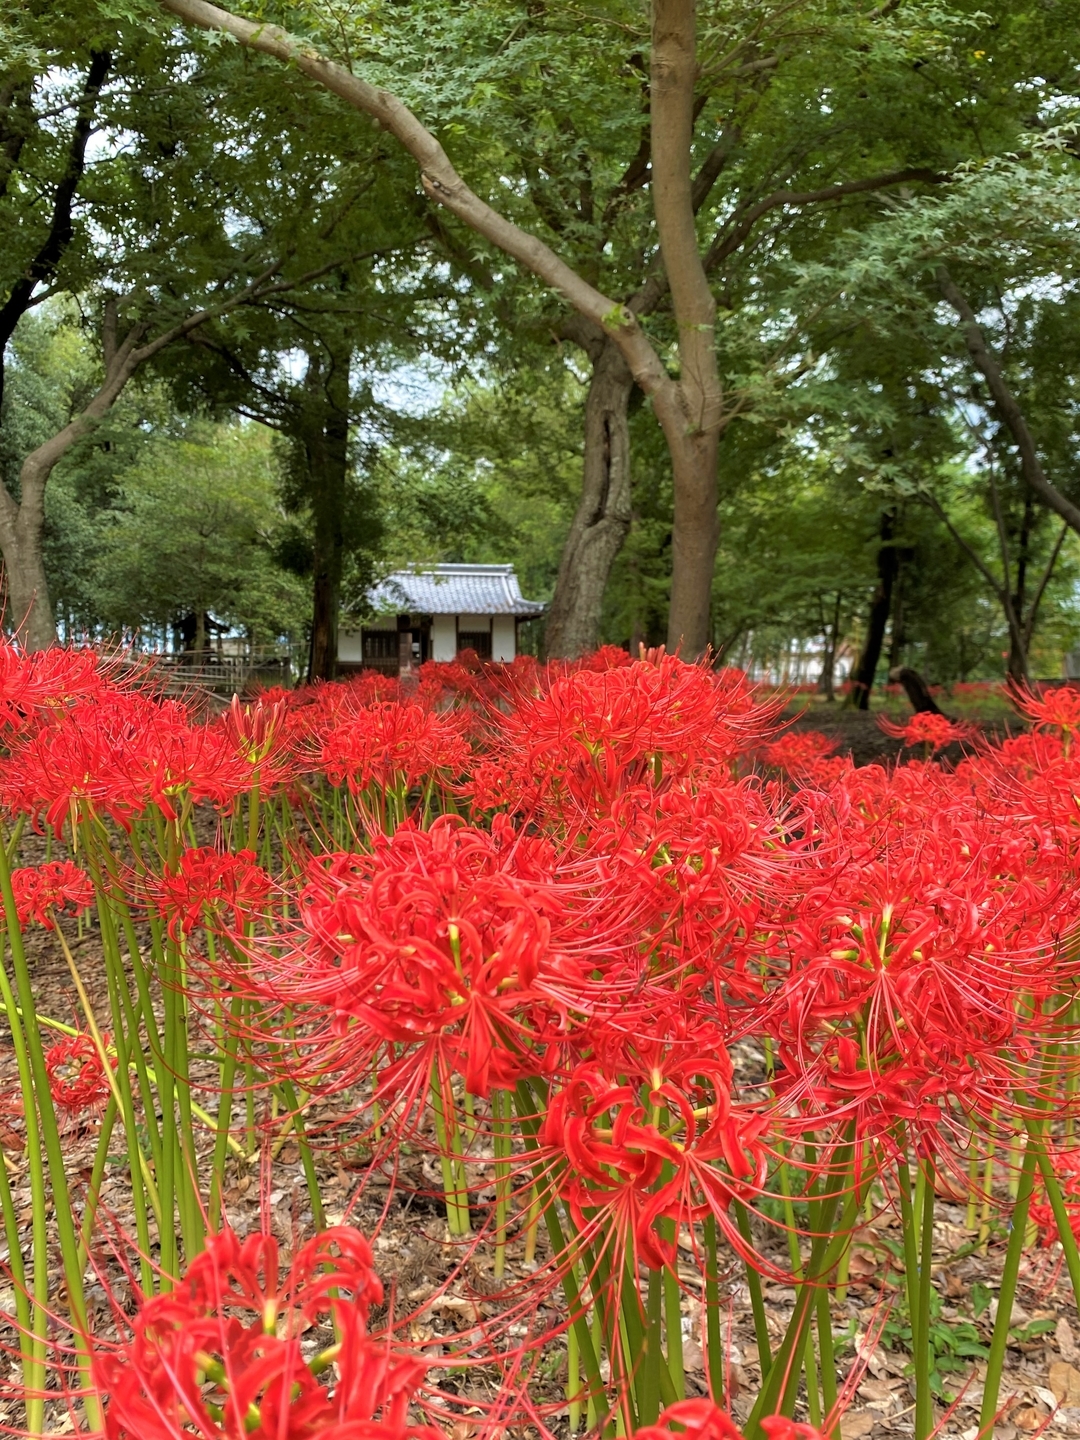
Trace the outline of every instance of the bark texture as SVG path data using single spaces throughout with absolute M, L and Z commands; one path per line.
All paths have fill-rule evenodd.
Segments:
M 603 600 L 612 565 L 631 527 L 629 402 L 634 380 L 616 345 L 597 328 L 588 347 L 594 366 L 585 405 L 584 470 L 582 493 L 562 554 L 559 572 L 545 630 L 545 646 L 549 658 L 576 658 L 598 646 Z
M 692 659 L 704 653 L 711 640 L 711 590 L 719 535 L 717 461 L 723 402 L 715 346 L 716 305 L 698 245 L 691 166 L 695 84 L 697 80 L 695 0 L 653 0 L 650 108 L 651 112 L 654 208 L 663 260 L 679 334 L 680 378 L 674 394 L 667 393 L 653 401 L 672 456 L 674 501 L 672 540 L 673 562 L 668 643 Z

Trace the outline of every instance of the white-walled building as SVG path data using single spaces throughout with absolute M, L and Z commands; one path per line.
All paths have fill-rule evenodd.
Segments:
M 397 674 L 427 660 L 450 662 L 463 650 L 472 650 L 482 659 L 507 662 L 517 655 L 517 626 L 521 621 L 539 617 L 545 609 L 544 603 L 523 599 L 513 566 L 489 564 L 440 564 L 429 569 L 395 571 L 374 587 L 370 596 L 373 617 L 358 630 L 340 630 L 338 648 L 338 671 L 344 675 L 364 668 Z

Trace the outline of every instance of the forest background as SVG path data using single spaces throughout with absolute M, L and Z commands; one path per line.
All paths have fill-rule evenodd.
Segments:
M 199 0 L 23 0 L 0 11 L 0 543 L 7 574 L 6 621 L 29 643 L 122 636 L 198 652 L 224 632 L 305 647 L 312 675 L 332 675 L 338 617 L 361 614 L 370 580 L 399 564 L 462 560 L 514 562 L 527 595 L 551 601 L 541 652 L 571 656 L 601 643 L 710 645 L 729 662 L 782 672 L 795 652 L 812 650 L 827 693 L 841 661 L 868 685 L 902 663 L 938 682 L 1058 675 L 1080 636 L 1080 231 L 1080 7 L 1068 0 L 1005 4 L 582 0 L 541 3 L 318 0 L 244 5 L 250 28 Z M 457 170 L 447 186 L 382 114 L 375 121 L 333 76 L 352 72 L 395 100 Z

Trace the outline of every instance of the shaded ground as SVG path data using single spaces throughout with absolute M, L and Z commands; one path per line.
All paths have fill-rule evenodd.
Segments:
M 892 763 L 905 752 L 900 741 L 885 734 L 878 722 L 881 711 L 863 712 L 836 703 L 832 705 L 816 704 L 795 719 L 791 728 L 795 730 L 816 730 L 837 740 L 839 754 L 850 754 L 856 765 Z M 998 717 L 988 720 L 965 720 L 990 741 L 1000 740 L 1008 735 L 1020 733 L 1025 727 L 1023 722 L 1016 716 Z M 957 744 L 946 748 L 939 756 L 947 764 L 956 764 L 971 747 Z M 897 723 L 904 724 L 911 715 L 910 707 L 890 706 L 888 717 Z M 949 713 L 948 702 L 940 702 L 944 710 Z

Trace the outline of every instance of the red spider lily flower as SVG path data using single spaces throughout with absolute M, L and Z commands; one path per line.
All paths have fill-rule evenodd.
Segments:
M 833 738 L 814 730 L 790 731 L 761 749 L 761 757 L 766 765 L 780 770 L 796 778 L 812 775 L 817 771 L 823 761 L 829 760 L 838 748 L 838 742 Z
M 959 783 L 929 769 L 853 779 L 816 808 L 800 862 L 782 876 L 792 887 L 792 909 L 778 918 L 773 965 L 786 953 L 787 972 L 776 966 L 773 994 L 759 1018 L 775 1040 L 782 1068 L 775 1083 L 782 1096 L 804 1102 L 812 1114 L 849 1115 L 863 1132 L 884 1133 L 900 1117 L 932 1132 L 955 1108 L 988 1121 L 997 1105 L 1014 1106 L 1027 1057 L 1056 1030 L 1053 996 L 1072 993 L 1076 948 L 1061 942 L 1077 919 L 1073 879 L 1042 859 L 1043 841 L 1036 828 L 1006 816 L 980 817 Z
M 426 1362 L 367 1334 L 368 1311 L 383 1296 L 367 1242 L 355 1230 L 337 1226 L 302 1246 L 286 1275 L 281 1278 L 276 1240 L 261 1234 L 240 1242 L 230 1230 L 208 1237 L 206 1250 L 194 1260 L 174 1292 L 144 1300 L 132 1324 L 132 1340 L 117 1349 L 93 1348 L 92 1373 L 96 1388 L 104 1395 L 105 1433 L 109 1440 L 150 1440 L 196 1434 L 211 1440 L 305 1440 L 316 1435 L 348 1440 L 436 1440 L 436 1431 L 408 1425 L 408 1411 L 426 1372 Z M 338 1338 L 309 1365 L 297 1337 L 301 1329 L 331 1322 Z
M 795 1421 L 787 1417 L 779 1416 L 762 1417 L 760 1425 L 768 1440 L 826 1440 L 823 1432 L 809 1424 Z
M 709 1399 L 703 1398 L 677 1402 L 664 1410 L 655 1425 L 642 1427 L 635 1431 L 635 1440 L 672 1440 L 673 1435 L 682 1440 L 743 1440 L 743 1436 L 732 1418 Z M 781 1416 L 764 1417 L 759 1423 L 768 1440 L 824 1440 L 821 1432 L 812 1426 Z
M 646 780 L 672 782 L 691 776 L 711 776 L 765 735 L 781 705 L 757 706 L 749 682 L 738 672 L 713 672 L 703 664 L 690 665 L 671 655 L 598 670 L 550 671 L 545 689 L 518 694 L 509 715 L 492 715 L 495 734 L 488 766 L 474 772 L 471 789 L 476 804 L 496 809 L 508 803 L 529 814 L 539 811 L 563 823 L 571 816 L 591 818 L 624 791 Z
M 102 1063 L 101 1056 L 92 1037 L 86 1033 L 66 1037 L 46 1050 L 44 1057 L 51 1095 L 58 1110 L 75 1115 L 98 1109 L 107 1102 L 110 1092 L 110 1084 Z M 102 1037 L 108 1054 L 109 1036 Z M 116 1059 L 110 1055 L 110 1062 L 115 1069 Z
M 28 654 L 5 640 L 0 646 L 0 728 L 15 732 L 27 729 L 44 716 L 70 706 L 75 701 L 92 697 L 97 698 L 116 688 L 114 679 L 110 679 L 107 666 L 95 651 L 55 647 Z
M 265 796 L 290 784 L 297 776 L 299 767 L 289 723 L 290 706 L 287 699 L 264 694 L 244 705 L 236 695 L 220 722 L 235 752 L 251 769 L 251 786 L 257 784 L 261 794 Z
M 211 847 L 195 847 L 182 852 L 175 871 L 166 870 L 151 886 L 159 913 L 168 919 L 168 931 L 175 940 L 181 932 L 187 934 L 205 919 L 207 911 L 220 915 L 222 910 L 231 912 L 232 928 L 240 932 L 255 913 L 265 909 L 271 893 L 271 876 L 257 863 L 254 851 L 221 852 Z
M 741 1253 L 746 1249 L 726 1213 L 733 1199 L 759 1194 L 766 1162 L 760 1138 L 766 1122 L 760 1114 L 732 1105 L 730 1097 L 731 1063 L 700 1052 L 674 1060 L 655 1054 L 650 1072 L 619 1076 L 589 1060 L 576 1067 L 552 1094 L 539 1131 L 541 1153 L 559 1166 L 556 1181 L 581 1235 L 592 1236 L 611 1222 L 618 1246 L 630 1248 L 640 1262 L 656 1270 L 674 1263 L 674 1241 L 662 1239 L 655 1223 L 662 1217 L 675 1222 L 675 1229 L 712 1213 Z
M 1080 728 L 1080 689 L 1072 686 L 1057 686 L 1047 689 L 1040 695 L 1024 687 L 1015 685 L 1010 688 L 1009 694 L 1016 708 L 1038 729 L 1057 729 L 1066 738 Z
M 59 833 L 68 820 L 74 825 L 87 814 L 108 815 L 123 826 L 153 803 L 169 819 L 175 819 L 185 804 L 206 800 L 226 806 L 251 785 L 251 768 L 235 751 L 223 728 L 192 723 L 185 706 L 175 701 L 158 702 L 144 695 L 117 693 L 95 702 L 81 701 L 24 734 L 13 745 L 2 778 L 2 796 L 9 808 L 43 821 Z
M 972 726 L 960 722 L 956 722 L 943 715 L 926 711 L 915 713 L 904 725 L 898 725 L 884 717 L 879 717 L 878 726 L 889 736 L 902 739 L 905 748 L 923 744 L 928 755 L 954 742 L 968 738 L 972 733 Z
M 1080 1150 L 1061 1147 L 1050 1147 L 1048 1153 L 1062 1196 L 1071 1231 L 1076 1239 L 1080 1242 Z M 1059 1237 L 1057 1222 L 1040 1176 L 1037 1182 L 1029 1212 L 1031 1220 L 1039 1228 L 1041 1245 L 1051 1246 Z
M 638 1428 L 634 1433 L 637 1440 L 671 1440 L 674 1434 L 689 1440 L 743 1440 L 742 1433 L 731 1417 L 710 1399 L 694 1399 L 675 1403 L 663 1411 L 655 1424 Z
M 436 714 L 417 704 L 383 702 L 370 705 L 338 723 L 323 737 L 318 761 L 332 784 L 347 783 L 353 794 L 373 786 L 383 789 L 405 787 L 441 773 L 451 778 L 466 770 L 471 752 L 462 734 L 462 717 L 456 713 Z
M 94 901 L 94 888 L 88 875 L 72 862 L 64 860 L 46 863 L 37 867 L 18 868 L 12 872 L 11 880 L 19 923 L 35 922 L 49 929 L 55 928 L 55 916 L 57 912 L 75 915 L 85 911 Z
M 370 855 L 335 855 L 313 862 L 300 903 L 304 929 L 289 946 L 258 948 L 252 972 L 270 999 L 332 1017 L 332 1030 L 367 1064 L 365 1048 L 390 1043 L 407 1047 L 401 1063 L 408 1071 L 440 1054 L 447 1065 L 460 1070 L 471 1093 L 486 1096 L 491 1085 L 511 1085 L 524 1073 L 535 1073 L 547 1039 L 563 1027 L 567 992 L 577 994 L 577 972 L 551 941 L 552 923 L 562 911 L 543 863 L 551 847 L 534 840 L 508 845 L 498 826 L 495 835 L 468 827 L 455 817 L 440 817 L 427 832 L 407 822 L 390 837 L 376 836 Z

